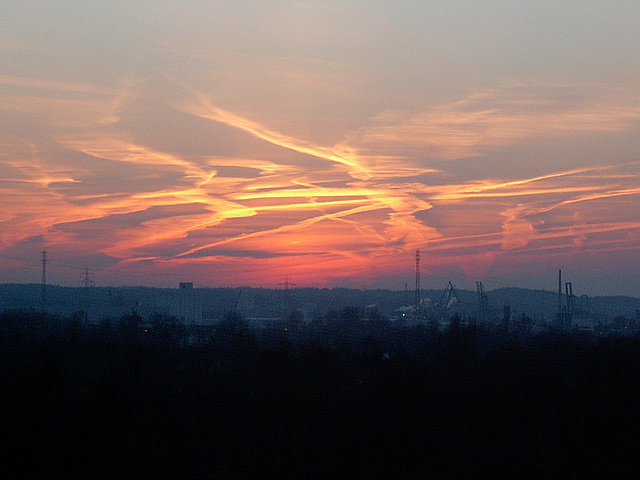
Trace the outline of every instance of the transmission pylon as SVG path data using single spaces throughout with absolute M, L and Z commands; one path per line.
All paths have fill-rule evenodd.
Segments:
M 284 286 L 285 288 L 285 290 L 289 290 L 289 287 L 292 287 L 296 285 L 295 283 L 292 283 L 288 281 L 288 276 L 285 277 L 285 282 L 278 283 L 279 286 Z
M 415 260 L 415 294 L 414 303 L 416 310 L 419 308 L 420 302 L 420 293 L 421 289 L 420 282 L 420 251 L 416 249 Z
M 296 284 L 288 281 L 288 275 L 287 275 L 284 282 L 277 284 L 284 287 L 284 297 L 283 301 L 284 303 L 281 308 L 282 308 L 283 312 L 287 313 L 287 311 L 292 309 L 291 305 L 292 305 L 290 292 L 289 291 L 290 287 L 294 287 Z
M 94 285 L 93 272 L 92 273 L 88 267 L 83 270 L 83 274 L 80 282 L 82 287 L 86 288 L 91 287 Z

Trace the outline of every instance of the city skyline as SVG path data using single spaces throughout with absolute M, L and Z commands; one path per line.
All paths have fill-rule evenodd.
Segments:
M 189 280 L 200 286 L 245 286 L 274 288 L 286 278 L 298 286 L 402 289 L 413 284 L 415 250 L 421 250 L 422 289 L 442 289 L 450 279 L 458 288 L 471 289 L 481 280 L 488 289 L 507 286 L 553 290 L 559 268 L 578 294 L 640 296 L 640 51 L 640 5 L 633 1 L 599 2 L 461 2 L 301 2 L 112 2 L 101 6 L 37 0 L 7 4 L 0 25 L 0 192 L 0 283 L 40 282 L 40 251 L 49 252 L 49 282 L 73 286 L 86 267 L 96 274 L 96 284 L 170 286 Z

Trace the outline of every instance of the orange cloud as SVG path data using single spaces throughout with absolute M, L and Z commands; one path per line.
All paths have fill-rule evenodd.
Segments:
M 296 282 L 327 285 L 333 281 L 373 281 L 375 277 L 405 271 L 415 249 L 423 250 L 425 271 L 461 270 L 469 277 L 483 275 L 498 266 L 574 252 L 600 252 L 633 248 L 640 226 L 626 206 L 637 207 L 640 163 L 583 166 L 527 177 L 476 176 L 469 181 L 464 160 L 432 166 L 428 159 L 460 159 L 526 139 L 583 131 L 620 131 L 640 117 L 634 101 L 623 107 L 613 99 L 592 98 L 582 103 L 545 89 L 531 93 L 517 86 L 504 86 L 417 114 L 385 112 L 370 125 L 351 132 L 335 145 L 319 145 L 215 106 L 210 95 L 189 90 L 195 100 L 180 102 L 168 99 L 201 128 L 204 140 L 194 149 L 146 133 L 126 128 L 133 99 L 144 99 L 144 82 L 123 82 L 116 89 L 83 89 L 82 85 L 46 83 L 0 77 L 1 82 L 21 92 L 11 96 L 5 111 L 26 112 L 53 126 L 46 143 L 0 133 L 0 192 L 5 200 L 0 208 L 2 250 L 42 235 L 46 245 L 62 245 L 83 255 L 99 252 L 116 260 L 107 273 L 185 269 L 206 277 L 212 270 L 223 276 L 225 283 L 275 283 L 286 274 L 298 276 Z M 218 145 L 229 131 L 245 132 L 233 142 L 257 142 L 249 148 L 218 150 Z M 61 106 L 64 95 L 71 97 L 69 122 L 48 111 Z M 189 133 L 176 123 L 175 138 Z M 260 155 L 261 147 L 272 148 L 269 155 Z
M 421 153 L 430 158 L 449 160 L 486 155 L 488 149 L 493 149 L 531 138 L 554 137 L 581 132 L 602 132 L 627 130 L 640 119 L 640 101 L 637 94 L 603 97 L 593 96 L 593 88 L 585 86 L 565 86 L 507 84 L 491 89 L 477 92 L 458 102 L 433 107 L 422 113 L 390 111 L 384 112 L 374 119 L 374 125 L 362 127 L 346 136 L 345 144 L 353 146 L 356 152 L 365 149 L 381 152 L 405 152 L 407 156 Z

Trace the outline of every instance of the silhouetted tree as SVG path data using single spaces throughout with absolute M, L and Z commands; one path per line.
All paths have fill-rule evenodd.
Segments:
M 143 319 L 134 309 L 131 312 L 121 317 L 118 323 L 118 332 L 125 340 L 134 341 L 139 341 L 142 336 Z
M 6 468 L 18 465 L 30 476 L 91 476 L 116 477 L 173 476 L 239 478 L 342 478 L 346 477 L 451 478 L 482 478 L 530 476 L 536 478 L 620 478 L 639 469 L 640 336 L 616 334 L 598 335 L 552 332 L 524 334 L 461 324 L 442 332 L 420 325 L 410 327 L 361 319 L 361 309 L 337 310 L 328 321 L 300 328 L 296 335 L 283 334 L 282 329 L 256 331 L 240 316 L 225 317 L 207 343 L 159 342 L 163 331 L 170 340 L 178 319 L 153 315 L 142 336 L 143 319 L 133 312 L 116 321 L 88 327 L 79 317 L 57 318 L 65 328 L 47 327 L 49 319 L 29 310 L 0 313 L 0 446 Z M 24 451 L 37 452 L 30 462 L 19 462 Z M 124 341 L 123 332 L 128 329 L 135 334 Z
M 155 313 L 150 317 L 151 331 L 150 333 L 157 344 L 165 348 L 174 349 L 184 345 L 186 338 L 186 329 L 182 322 L 178 317 L 171 315 L 164 315 L 159 313 Z
M 298 310 L 294 310 L 290 312 L 285 321 L 285 328 L 292 330 L 298 328 L 302 324 L 304 320 L 304 316 L 302 312 Z

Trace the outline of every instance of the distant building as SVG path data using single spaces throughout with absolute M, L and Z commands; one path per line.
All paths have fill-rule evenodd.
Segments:
M 178 289 L 168 289 L 155 293 L 144 302 L 143 309 L 149 314 L 158 313 L 164 315 L 177 317 L 186 324 L 198 324 L 202 323 L 202 297 L 201 292 L 193 288 L 193 283 L 189 282 L 181 282 Z

